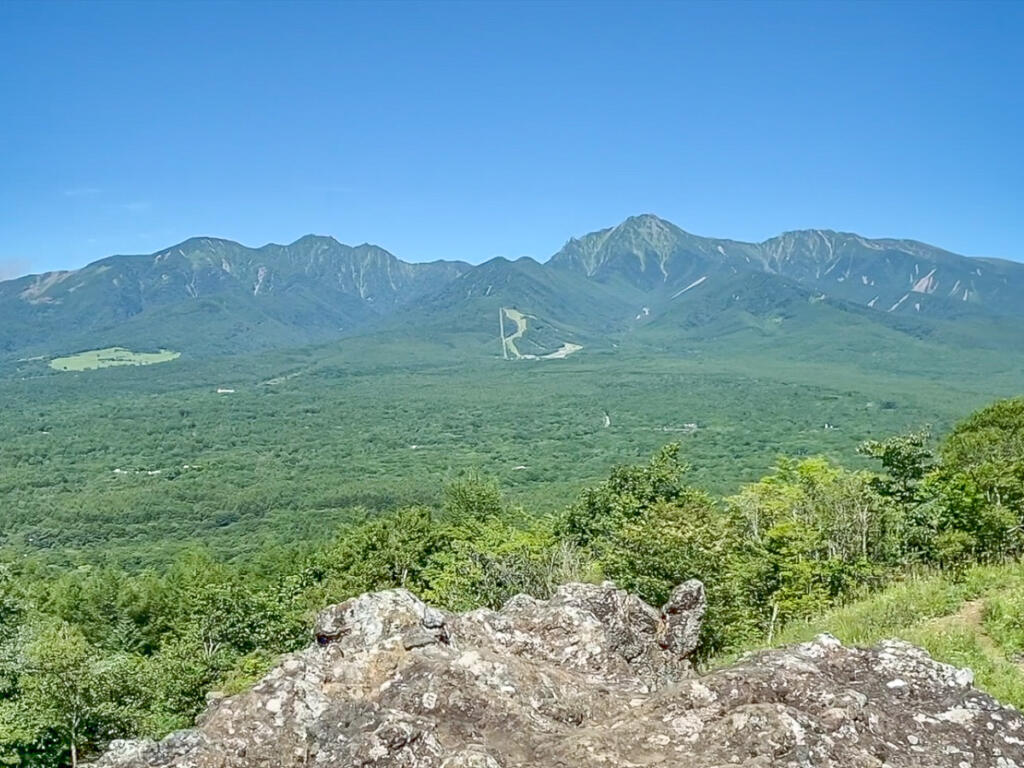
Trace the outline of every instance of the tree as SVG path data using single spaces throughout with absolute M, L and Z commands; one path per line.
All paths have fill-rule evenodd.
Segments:
M 673 494 L 674 500 L 655 503 L 607 534 L 599 548 L 598 562 L 603 572 L 619 586 L 637 594 L 654 605 L 664 604 L 675 586 L 691 578 L 701 579 L 707 594 L 707 610 L 697 654 L 707 656 L 741 644 L 755 632 L 753 613 L 745 599 L 742 578 L 735 555 L 738 550 L 735 531 L 707 494 L 691 489 L 682 494 Z
M 594 487 L 585 489 L 561 517 L 556 526 L 556 535 L 580 546 L 590 546 L 623 526 L 627 521 L 640 517 L 653 506 L 664 502 L 671 503 L 683 498 L 688 491 L 681 478 L 688 467 L 679 460 L 679 443 L 665 445 L 646 465 L 615 467 L 607 480 Z
M 432 511 L 422 507 L 412 507 L 366 520 L 343 530 L 334 544 L 318 555 L 305 570 L 316 572 L 321 583 L 317 588 L 306 591 L 306 597 L 317 609 L 327 603 L 339 601 L 364 592 L 403 586 L 419 594 L 429 586 L 424 574 L 433 554 L 445 547 L 444 529 L 435 523 Z
M 845 471 L 819 456 L 799 461 L 783 458 L 773 474 L 743 488 L 740 493 L 726 500 L 730 514 L 739 530 L 739 545 L 750 602 L 756 607 L 763 626 L 770 637 L 781 623 L 813 614 L 899 564 L 903 549 L 904 531 L 898 509 L 876 491 L 871 474 Z
M 5 567 L 0 566 L 0 700 L 11 696 L 16 689 L 18 670 L 17 662 L 20 628 L 24 621 L 27 607 L 9 570 Z
M 862 560 L 878 563 L 893 563 L 899 556 L 903 532 L 898 511 L 875 491 L 874 477 L 865 472 L 850 472 L 834 465 L 821 456 L 798 461 L 782 458 L 773 474 L 743 488 L 740 493 L 727 499 L 730 510 L 741 522 L 745 537 L 755 544 L 760 543 L 772 528 L 780 524 L 797 524 L 815 533 L 815 558 L 838 558 L 845 561 Z
M 1019 518 L 1024 516 L 1024 397 L 999 401 L 977 412 L 956 427 L 942 444 L 941 453 L 943 474 L 959 474 L 969 477 L 986 497 L 989 504 L 1004 507 L 1016 513 Z
M 139 687 L 133 677 L 134 670 L 129 658 L 122 655 L 104 657 L 88 643 L 80 630 L 64 621 L 39 628 L 25 650 L 18 705 L 27 724 L 32 724 L 37 734 L 51 734 L 75 768 L 83 751 L 96 748 L 113 738 L 130 733 L 143 707 Z
M 958 425 L 941 445 L 939 465 L 929 474 L 925 486 L 931 498 L 929 507 L 930 521 L 935 532 L 929 555 L 946 565 L 954 565 L 966 559 L 989 559 L 1019 554 L 1024 548 L 1022 525 L 1024 521 L 1024 397 L 999 401 L 980 410 Z
M 497 482 L 492 479 L 486 479 L 476 473 L 449 483 L 444 490 L 443 512 L 446 519 L 452 522 L 471 520 L 482 520 L 499 515 L 504 511 L 505 507 Z
M 235 657 L 224 650 L 211 655 L 206 652 L 203 639 L 196 627 L 185 628 L 183 633 L 166 641 L 158 652 L 148 659 L 143 671 L 151 698 L 143 730 L 157 736 L 189 726 L 205 704 L 205 696 L 230 669 Z
M 35 741 L 36 731 L 25 721 L 17 700 L 20 677 L 23 671 L 22 643 L 24 639 L 22 629 L 28 607 L 20 594 L 9 569 L 0 566 L 0 765 L 21 764 L 20 754 L 26 745 Z
M 463 611 L 482 606 L 498 608 L 514 595 L 524 593 L 543 599 L 550 597 L 556 587 L 568 581 L 578 581 L 586 576 L 587 558 L 572 544 L 556 541 L 544 524 L 535 524 L 529 529 L 519 528 L 503 518 L 495 516 L 480 520 L 466 520 L 447 529 L 443 537 L 447 545 L 432 556 L 424 574 L 429 586 L 424 596 L 433 603 L 452 610 Z
M 880 461 L 884 474 L 875 479 L 874 484 L 879 493 L 893 499 L 905 509 L 907 509 L 920 502 L 919 485 L 932 466 L 933 454 L 928 447 L 930 432 L 926 429 L 894 436 L 881 441 L 866 441 L 858 448 L 858 452 Z

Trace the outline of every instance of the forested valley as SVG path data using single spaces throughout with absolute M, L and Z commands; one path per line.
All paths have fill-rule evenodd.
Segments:
M 843 463 L 819 455 L 780 458 L 771 474 L 718 495 L 704 489 L 679 442 L 669 443 L 640 463 L 618 466 L 557 509 L 540 513 L 508 500 L 496 479 L 466 472 L 435 491 L 437 504 L 400 505 L 337 524 L 329 541 L 304 546 L 268 544 L 228 561 L 198 543 L 179 549 L 168 563 L 85 562 L 56 564 L 44 551 L 13 551 L 0 571 L 0 764 L 56 767 L 93 756 L 115 737 L 158 736 L 190 725 L 209 697 L 239 691 L 261 675 L 279 654 L 308 644 L 311 621 L 320 608 L 369 590 L 404 586 L 435 605 L 453 610 L 499 605 L 518 592 L 545 598 L 560 583 L 609 579 L 655 604 L 664 600 L 673 586 L 695 576 L 707 585 L 709 610 L 699 649 L 700 664 L 712 665 L 742 650 L 796 636 L 835 611 L 855 611 L 859 601 L 876 600 L 871 614 L 878 630 L 899 633 L 930 610 L 938 616 L 962 599 L 998 585 L 1001 593 L 986 604 L 985 627 L 1011 660 L 980 667 L 979 678 L 1009 702 L 1024 707 L 1024 678 L 1010 657 L 1024 648 L 1024 574 L 1015 563 L 1024 545 L 1024 399 L 999 400 L 963 420 L 944 435 L 913 431 L 863 442 Z M 932 652 L 963 662 L 964 647 L 946 641 Z

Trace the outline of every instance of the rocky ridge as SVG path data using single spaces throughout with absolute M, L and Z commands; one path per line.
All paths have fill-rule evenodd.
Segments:
M 1024 717 L 972 687 L 972 673 L 935 662 L 923 650 L 892 640 L 871 649 L 848 648 L 828 635 L 805 644 L 749 655 L 734 666 L 697 677 L 687 659 L 695 648 L 705 608 L 703 585 L 693 580 L 677 588 L 661 612 L 610 584 L 565 584 L 548 602 L 518 595 L 499 611 L 480 610 L 458 615 L 435 610 L 402 589 L 364 595 L 323 611 L 315 625 L 315 645 L 286 657 L 248 694 L 213 698 L 194 729 L 175 733 L 160 742 L 114 742 L 97 768 L 227 768 L 313 765 L 424 768 L 482 768 L 670 765 L 687 768 L 791 766 L 1005 768 L 1024 766 Z

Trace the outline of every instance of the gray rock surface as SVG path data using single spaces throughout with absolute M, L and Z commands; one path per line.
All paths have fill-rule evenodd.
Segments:
M 316 643 L 306 650 L 286 656 L 250 693 L 212 700 L 195 727 L 158 742 L 115 742 L 97 765 L 106 768 L 229 768 L 315 765 L 420 768 L 549 768 L 592 766 L 664 766 L 702 768 L 789 766 L 975 768 L 1024 768 L 1024 718 L 972 687 L 972 673 L 935 662 L 924 651 L 894 640 L 868 650 L 847 648 L 828 635 L 806 644 L 753 654 L 730 668 L 695 677 L 686 658 L 693 651 L 705 607 L 703 586 L 689 581 L 675 590 L 661 613 L 609 583 L 564 585 L 548 602 L 518 595 L 500 611 L 479 610 L 457 616 L 432 609 L 403 589 L 368 594 L 323 611 L 315 627 Z

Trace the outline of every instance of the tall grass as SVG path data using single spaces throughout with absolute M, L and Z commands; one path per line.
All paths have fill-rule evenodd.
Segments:
M 1024 649 L 1024 563 L 972 567 L 962 574 L 927 572 L 915 574 L 885 589 L 810 619 L 789 624 L 776 636 L 776 644 L 805 642 L 824 632 L 837 636 L 844 644 L 868 646 L 888 638 L 899 638 L 925 648 L 937 661 L 973 669 L 977 686 L 1003 702 L 1024 709 L 1024 665 L 1016 659 Z M 981 600 L 980 621 L 972 620 L 961 614 L 966 601 Z M 716 660 L 713 666 L 731 661 L 731 657 Z

